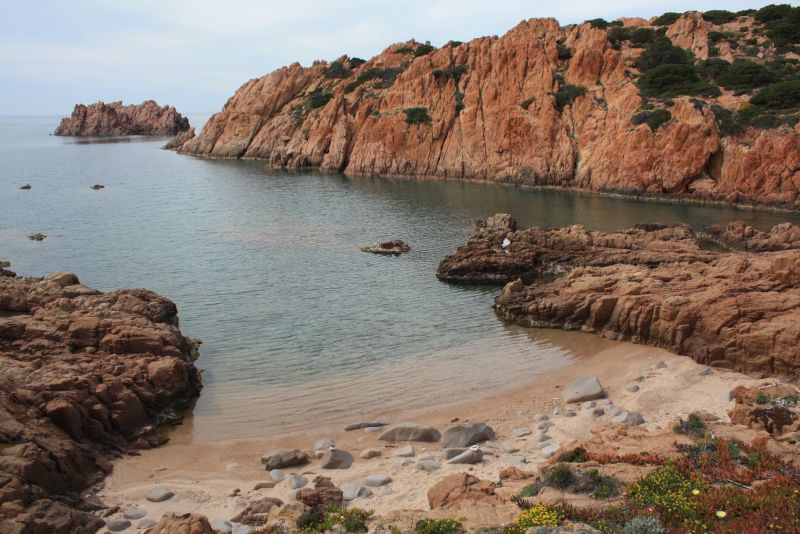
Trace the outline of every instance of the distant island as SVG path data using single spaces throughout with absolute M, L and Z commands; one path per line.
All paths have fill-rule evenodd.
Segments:
M 190 129 L 189 119 L 184 117 L 171 106 L 160 106 L 152 99 L 139 104 L 125 105 L 120 101 L 109 103 L 99 102 L 89 105 L 77 104 L 70 117 L 62 119 L 53 134 L 59 136 L 109 136 L 132 135 L 175 135 Z

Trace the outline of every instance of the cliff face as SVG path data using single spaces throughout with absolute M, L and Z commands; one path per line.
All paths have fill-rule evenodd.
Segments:
M 726 91 L 701 103 L 684 95 L 658 104 L 671 112 L 670 120 L 653 131 L 647 124 L 631 124 L 644 102 L 636 83 L 640 73 L 634 63 L 643 50 L 626 43 L 613 45 L 606 30 L 587 24 L 562 28 L 552 19 L 531 19 L 520 24 L 501 37 L 484 37 L 465 43 L 452 43 L 428 53 L 415 42 L 394 45 L 365 63 L 345 57 L 331 63 L 318 62 L 307 69 L 296 63 L 244 84 L 196 137 L 176 143 L 178 152 L 212 157 L 262 159 L 277 167 L 298 168 L 311 167 L 346 173 L 472 179 L 652 195 L 667 195 L 734 202 L 751 202 L 800 206 L 800 146 L 797 128 L 749 129 L 734 137 L 723 137 L 711 104 L 736 111 L 748 97 Z M 709 56 L 709 31 L 757 24 L 750 16 L 720 27 L 703 20 L 699 13 L 686 13 L 665 30 L 672 43 L 692 51 L 699 60 Z M 734 57 L 725 42 L 717 48 L 720 57 Z M 564 98 L 571 86 L 583 86 L 586 92 Z M 648 26 L 642 19 L 624 19 L 624 24 Z
M 82 104 L 76 105 L 71 116 L 63 119 L 55 130 L 54 135 L 65 136 L 100 136 L 123 135 L 173 135 L 189 130 L 189 120 L 178 113 L 174 107 L 166 106 L 161 107 L 153 100 L 149 100 L 137 105 L 123 105 L 121 101 L 108 104 L 99 102 L 87 106 Z
M 83 286 L 71 273 L 55 273 L 41 279 L 18 278 L 6 271 L 0 279 L 0 468 L 0 533 L 95 533 L 104 523 L 101 518 L 89 512 L 103 507 L 97 500 L 82 499 L 81 492 L 111 470 L 110 460 L 131 449 L 152 447 L 164 442 L 156 427 L 176 419 L 175 410 L 200 392 L 200 374 L 193 364 L 195 344 L 179 332 L 176 306 L 167 299 L 142 289 L 102 293 Z

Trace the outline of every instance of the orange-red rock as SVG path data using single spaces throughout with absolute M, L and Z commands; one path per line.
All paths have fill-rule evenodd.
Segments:
M 110 103 L 99 102 L 89 105 L 77 104 L 70 117 L 63 119 L 53 134 L 63 136 L 103 136 L 126 135 L 174 135 L 189 130 L 189 121 L 179 113 L 172 106 L 160 106 L 151 99 L 140 104 L 134 105 L 123 105 L 121 101 Z

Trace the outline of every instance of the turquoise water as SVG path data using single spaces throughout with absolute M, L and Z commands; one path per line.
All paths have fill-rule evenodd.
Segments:
M 81 140 L 49 136 L 59 118 L 0 118 L 0 259 L 8 259 L 19 274 L 38 275 L 54 271 L 74 271 L 86 285 L 103 290 L 145 286 L 177 302 L 184 333 L 204 340 L 200 365 L 204 370 L 205 389 L 194 411 L 193 432 L 199 441 L 258 436 L 334 418 L 357 419 L 359 415 L 406 405 L 424 406 L 479 395 L 530 381 L 546 370 L 567 363 L 581 352 L 580 335 L 530 331 L 502 326 L 489 307 L 497 288 L 459 287 L 439 283 L 434 275 L 439 260 L 469 237 L 474 220 L 501 211 L 512 213 L 522 224 L 559 225 L 579 223 L 602 230 L 620 229 L 638 222 L 688 222 L 697 227 L 742 218 L 763 229 L 785 220 L 800 221 L 795 214 L 636 201 L 553 191 L 532 191 L 498 185 L 276 172 L 257 162 L 204 160 L 159 150 L 165 139 Z M 413 252 L 397 258 L 361 254 L 360 245 L 393 238 L 408 240 Z M 29 241 L 26 236 L 39 231 L 48 236 L 43 242 Z M 95 182 L 107 186 L 98 192 L 90 189 Z M 32 190 L 17 189 L 30 182 Z

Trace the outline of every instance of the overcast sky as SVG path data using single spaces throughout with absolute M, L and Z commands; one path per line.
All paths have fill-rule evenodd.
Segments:
M 734 11 L 772 3 L 731 0 L 657 1 L 653 0 L 580 0 L 537 2 L 517 0 L 408 0 L 384 2 L 363 0 L 70 0 L 2 0 L 0 7 L 0 115 L 67 115 L 76 102 L 112 101 L 139 102 L 151 98 L 187 114 L 217 111 L 243 82 L 295 61 L 308 65 L 315 59 L 334 59 L 343 53 L 368 59 L 391 43 L 414 38 L 440 45 L 452 39 L 465 41 L 483 35 L 500 35 L 524 19 L 535 17 L 556 17 L 563 25 L 601 16 L 609 20 L 622 16 L 653 16 L 668 11 L 727 9 Z

